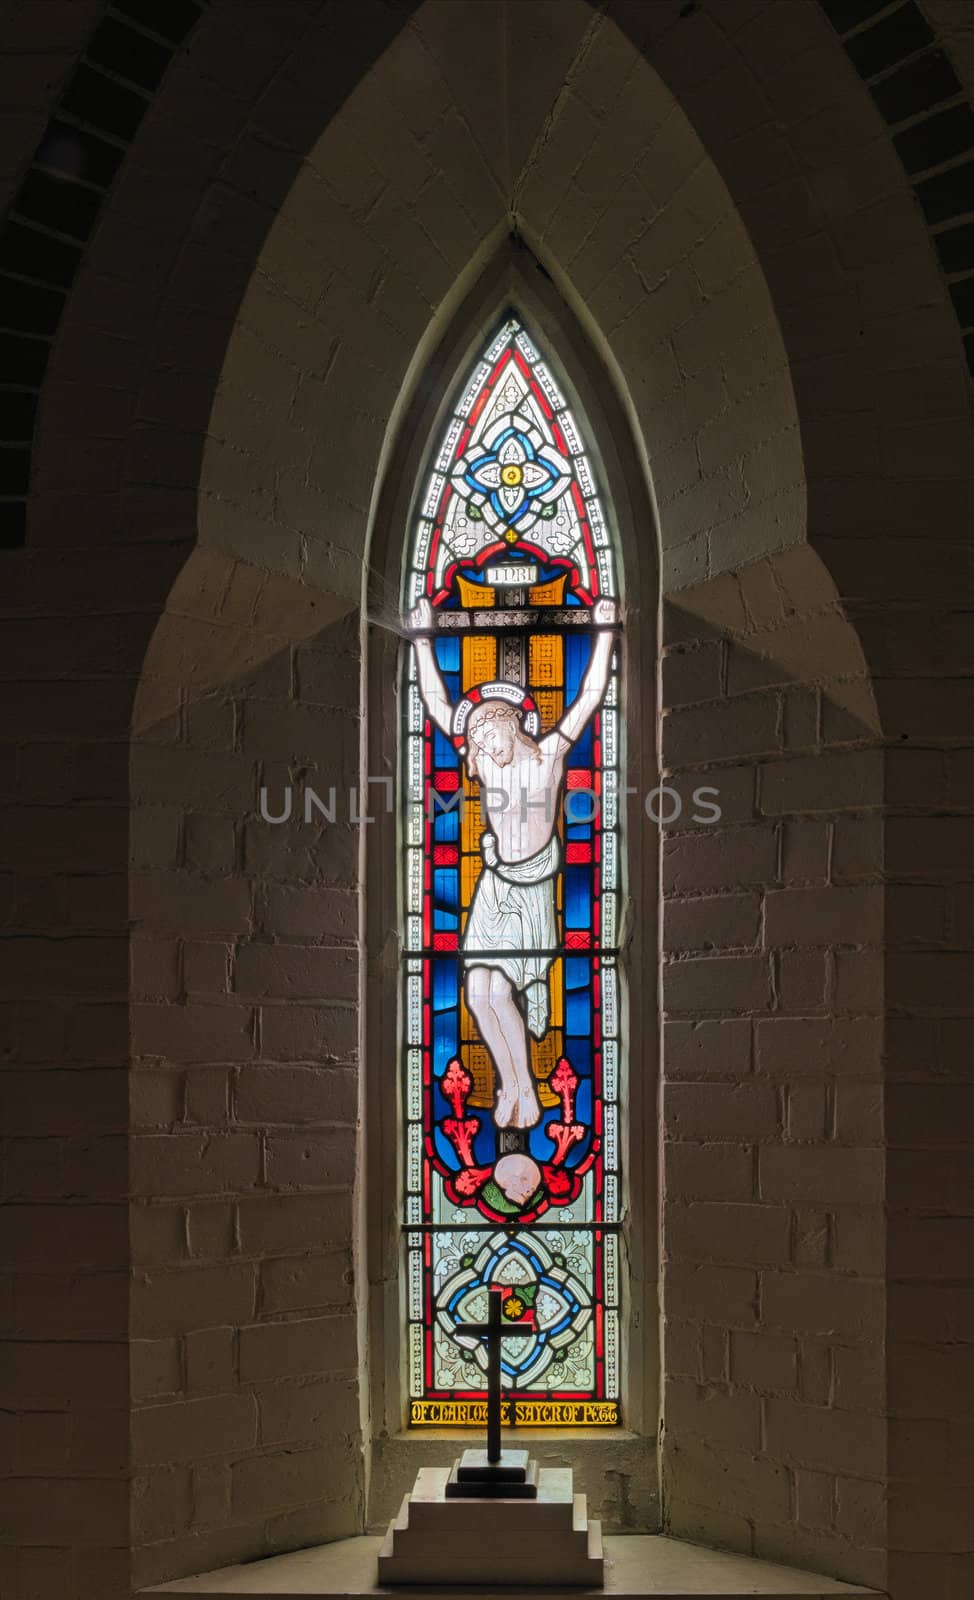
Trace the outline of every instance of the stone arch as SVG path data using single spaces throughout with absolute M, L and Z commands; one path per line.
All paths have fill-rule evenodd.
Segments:
M 712 854 L 757 848 L 761 891 L 786 897 L 807 880 L 780 878 L 776 855 L 801 799 L 747 792 L 740 776 L 759 759 L 771 794 L 784 756 L 819 749 L 819 680 L 833 680 L 857 747 L 871 716 L 861 657 L 826 572 L 804 544 L 804 478 L 787 356 L 763 273 L 728 191 L 682 110 L 614 25 L 580 14 L 571 103 L 541 131 L 517 130 L 536 165 L 516 196 L 518 224 L 613 366 L 637 435 L 646 442 L 662 541 L 679 615 L 664 668 L 671 679 L 662 756 L 672 773 L 719 769 L 730 790 L 725 830 L 705 842 L 678 830 L 668 846 L 672 914 L 683 926 L 666 972 L 677 1039 L 728 1012 L 750 1034 L 771 1017 L 778 947 L 743 955 L 744 935 L 708 937 L 698 926 L 729 890 Z M 256 618 L 266 595 L 283 629 L 288 595 L 317 636 L 318 611 L 344 618 L 343 646 L 362 596 L 364 544 L 411 384 L 421 383 L 436 334 L 509 228 L 503 181 L 429 63 L 460 49 L 450 32 L 451 8 L 431 8 L 427 41 L 419 24 L 399 34 L 372 75 L 347 97 L 319 139 L 268 230 L 225 350 L 200 462 L 199 545 L 187 571 L 195 654 L 212 661 L 213 645 L 200 639 L 197 592 L 218 572 L 218 600 L 203 593 L 204 631 L 231 660 L 245 753 L 272 738 L 282 773 L 310 764 L 316 701 L 305 686 L 329 677 L 327 640 L 269 642 L 253 669 L 233 656 L 239 594 Z M 723 1539 L 767 1554 L 808 1551 L 800 1529 L 778 1528 L 787 1449 L 762 1464 L 769 1483 L 747 1516 L 719 1512 L 715 1474 L 685 1382 L 675 1377 L 666 1399 L 670 1527 L 687 1533 L 719 1526 Z M 348 952 L 337 946 L 333 979 L 323 976 L 321 940 L 305 923 L 269 919 L 251 901 L 248 922 L 217 945 L 239 941 L 231 971 L 217 958 L 208 999 L 228 1022 L 238 998 L 272 1022 L 315 1012 L 300 983 L 341 984 Z M 282 1133 L 253 1084 L 311 1084 L 310 1035 L 295 1041 L 284 1023 L 286 1060 L 268 1061 L 267 1031 L 232 1071 L 237 1140 L 241 1105 L 260 1106 L 267 1125 L 242 1135 L 272 1163 L 241 1179 L 243 1192 L 289 1171 L 300 1189 L 301 1161 L 327 1147 L 341 1188 L 356 1142 L 350 1125 L 309 1138 L 302 1122 Z M 650 284 L 624 233 L 637 227 L 635 201 L 604 218 L 582 203 L 577 252 L 561 237 L 582 186 L 572 153 L 592 125 L 595 104 L 607 120 L 592 148 L 606 194 L 624 190 L 634 150 L 667 173 L 645 249 L 660 276 Z M 676 1349 L 722 1333 L 721 1315 L 682 1303 L 683 1286 L 700 1271 L 692 1235 L 700 1209 L 716 1203 L 694 1181 L 672 1178 L 670 1223 L 675 1246 L 672 1286 Z M 411 86 L 404 113 L 455 133 L 453 185 L 419 186 L 415 214 L 399 202 L 411 149 L 381 128 L 379 103 Z M 289 916 L 323 885 L 298 839 L 278 851 L 276 917 Z M 278 1338 L 280 1301 L 256 1302 L 243 1338 L 242 1394 L 263 1401 L 258 1351 Z M 277 1494 L 281 1457 L 272 1441 L 232 1467 L 256 1508 Z M 361 1478 L 335 1524 L 295 1510 L 288 1525 L 314 1536 L 354 1528 L 365 1486 Z M 620 1483 L 618 1515 L 624 1524 L 644 1495 L 632 1478 Z M 845 1543 L 824 1541 L 819 1560 L 852 1571 Z M 343 685 L 337 709 L 350 728 L 358 712 L 357 686 Z M 700 1063 L 675 1094 L 705 1092 L 709 1067 Z M 455 195 L 463 179 L 486 204 L 473 218 Z M 244 1192 L 234 1202 L 238 1218 L 259 1213 L 261 1194 Z M 376 127 L 393 181 L 383 183 L 373 159 Z M 707 1120 L 679 1140 L 682 1160 L 707 1133 Z M 856 798 L 865 807 L 878 797 L 866 768 Z M 305 1436 L 298 1454 L 311 1472 L 319 1457 Z M 300 656 L 293 680 L 264 676 Z M 177 599 L 176 638 L 187 635 L 186 604 Z M 219 700 L 202 697 L 202 738 Z M 300 70 L 313 77 L 316 58 L 305 42 Z M 706 295 L 688 259 L 713 273 Z M 727 1395 L 730 1406 L 758 1404 L 745 1390 Z M 339 176 L 349 186 L 343 209 L 332 192 Z M 167 622 L 161 657 L 172 659 L 173 634 Z M 287 1373 L 267 1378 L 269 1389 L 287 1391 Z M 550 66 L 553 93 L 564 63 Z M 424 95 L 411 94 L 422 66 Z M 789 1093 L 779 1076 L 768 1094 Z M 218 1136 L 206 1150 L 230 1152 Z M 746 564 L 740 579 L 721 571 Z
M 800 19 L 808 49 L 793 60 L 780 6 L 724 5 L 681 17 L 675 4 L 620 9 L 594 20 L 585 8 L 525 6 L 547 55 L 550 115 L 483 148 L 462 111 L 471 61 L 449 28 L 458 7 L 433 4 L 382 55 L 404 14 L 368 7 L 353 51 L 335 52 L 315 12 L 276 6 L 272 32 L 240 38 L 231 7 L 215 8 L 177 58 L 84 260 L 45 389 L 32 511 L 33 547 L 15 560 L 7 593 L 30 621 L 49 615 L 62 650 L 65 618 L 84 618 L 86 648 L 110 594 L 117 615 L 92 656 L 57 655 L 57 671 L 102 671 L 107 661 L 118 694 L 107 712 L 102 683 L 71 683 L 41 731 L 80 750 L 81 797 L 104 808 L 104 862 L 122 879 L 127 843 L 115 815 L 127 815 L 128 782 L 119 770 L 91 770 L 92 752 L 125 751 L 130 713 L 153 624 L 167 611 L 161 706 L 174 707 L 172 652 L 224 630 L 251 651 L 245 636 L 265 603 L 266 653 L 255 658 L 209 641 L 214 680 L 203 680 L 197 753 L 218 766 L 212 743 L 225 697 L 209 691 L 227 670 L 266 689 L 265 670 L 304 647 L 290 618 L 306 615 L 309 593 L 338 616 L 357 599 L 354 556 L 362 550 L 369 509 L 361 501 L 383 456 L 381 439 L 433 308 L 490 230 L 478 211 L 450 210 L 461 232 L 444 227 L 444 196 L 463 188 L 507 227 L 508 156 L 573 162 L 560 217 L 568 228 L 592 210 L 579 183 L 588 141 L 608 160 L 615 89 L 641 69 L 619 28 L 650 19 L 653 39 L 638 36 L 723 173 L 771 296 L 757 285 L 767 337 L 758 343 L 760 379 L 788 372 L 796 403 L 772 418 L 777 443 L 759 466 L 764 505 L 804 500 L 795 457 L 784 443 L 797 420 L 807 469 L 809 546 L 772 523 L 712 516 L 719 459 L 699 512 L 708 529 L 674 540 L 678 594 L 665 675 L 673 767 L 718 761 L 729 791 L 725 848 L 753 877 L 731 883 L 691 840 L 671 843 L 674 1110 L 684 1257 L 672 1275 L 671 1311 L 692 1332 L 693 1374 L 677 1375 L 669 1414 L 672 1463 L 671 1527 L 881 1582 L 885 1480 L 893 1471 L 864 1380 L 881 1320 L 884 1233 L 876 1226 L 877 1057 L 884 960 L 876 924 L 880 872 L 913 875 L 911 805 L 924 811 L 921 859 L 944 878 L 941 812 L 955 802 L 942 748 L 969 722 L 963 687 L 943 686 L 960 656 L 962 637 L 945 629 L 943 667 L 929 674 L 926 638 L 933 619 L 970 570 L 969 543 L 945 535 L 965 502 L 966 397 L 951 325 L 918 218 L 876 132 L 877 121 L 811 4 L 786 10 Z M 361 1499 L 343 1502 L 335 1523 L 303 1497 L 306 1484 L 285 1458 L 285 1408 L 264 1408 L 258 1440 L 259 1386 L 299 1387 L 313 1374 L 269 1375 L 276 1317 L 251 1315 L 225 1196 L 201 1219 L 217 1230 L 208 1235 L 213 1254 L 192 1260 L 219 1271 L 251 1333 L 239 1396 L 236 1366 L 229 1389 L 182 1392 L 174 1342 L 209 1330 L 185 1324 L 162 1332 L 157 1306 L 174 1315 L 176 1279 L 165 1279 L 166 1263 L 187 1262 L 180 1230 L 165 1231 L 164 1207 L 147 1203 L 138 1236 L 141 1395 L 159 1403 L 137 1418 L 142 1581 L 359 1527 Z M 782 1248 L 771 1216 L 771 1238 L 751 1236 L 749 1261 L 699 1262 L 699 1230 L 723 1203 L 742 1207 L 739 1226 L 767 1221 L 784 1199 L 739 1190 L 739 1199 L 689 1187 L 708 1121 L 693 1129 L 694 1100 L 748 1107 L 756 1144 L 774 1145 L 783 1109 L 796 1129 L 815 1126 L 817 1092 L 839 1087 L 817 1076 L 806 1096 L 791 1076 L 800 1040 L 817 1040 L 796 1058 L 803 1073 L 839 1040 L 835 1058 L 859 1064 L 847 1086 L 848 1141 L 840 1142 L 843 1169 L 856 1157 L 868 1195 L 863 1212 L 815 1204 L 831 1190 L 811 1185 L 795 1208 L 805 1273 L 770 1336 L 804 1347 L 798 1400 L 772 1394 L 774 1454 L 702 1452 L 701 1431 L 752 1427 L 756 1389 L 726 1367 L 735 1332 L 713 1310 L 736 1291 L 742 1319 L 753 1300 L 755 1256 Z M 314 348 L 305 376 L 310 417 L 328 415 L 325 393 L 338 354 L 322 333 L 298 238 L 279 240 L 280 304 L 291 303 L 290 319 L 271 319 L 290 344 L 276 355 L 287 376 L 278 388 L 269 356 L 246 363 L 263 334 L 257 263 L 273 216 L 300 172 L 309 211 L 328 205 L 338 255 L 358 261 L 378 338 L 370 349 L 368 317 L 336 278 L 328 327 L 355 326 L 368 475 L 361 459 L 325 493 L 299 477 L 268 488 L 260 460 L 277 418 L 257 416 L 259 394 L 286 393 L 293 414 L 301 393 L 295 349 Z M 302 161 L 321 136 L 322 121 L 347 103 L 354 82 L 380 55 L 399 129 L 395 184 L 368 187 L 362 164 L 383 124 L 332 120 L 344 132 L 321 184 Z M 834 1380 L 863 1404 L 832 1415 L 828 1462 L 801 1456 L 801 1428 L 825 1391 L 818 1335 L 797 1294 L 828 1287 L 821 1251 L 830 1250 L 844 1286 L 829 1315 L 847 1317 L 850 1342 Z M 924 953 L 899 950 L 890 957 L 902 1012 L 894 1033 L 896 1071 L 907 1081 L 892 1095 L 907 1155 L 908 1124 L 918 1119 L 913 1040 L 926 1052 L 940 1044 L 940 1010 L 949 1004 L 923 991 Z M 77 1004 L 75 970 L 46 1009 L 70 1015 L 76 1059 L 105 1060 L 116 1071 L 100 1132 L 125 1134 L 118 1068 L 128 1055 L 113 1008 Z M 132 1148 L 146 1198 L 176 1190 L 175 1148 L 164 1139 L 181 1116 L 160 1083 L 143 1141 Z M 756 896 L 771 897 L 777 925 L 764 967 L 733 942 L 717 952 L 693 916 L 737 900 L 722 938 L 740 941 Z M 795 1476 L 827 1469 L 843 1485 L 841 1518 L 825 1527 L 788 1521 L 785 1493 Z M 907 1161 L 892 1189 L 891 1239 L 909 1291 L 922 1290 L 926 1227 L 912 1228 Z M 932 744 L 881 766 L 874 744 L 874 694 L 841 613 L 853 610 L 878 678 L 883 727 Z M 223 1441 L 195 1486 L 185 1465 L 161 1464 L 165 1428 L 182 1433 L 205 1414 L 207 1442 Z M 517 60 L 504 43 L 501 11 L 478 5 L 477 69 L 525 74 L 528 44 Z M 907 1410 L 916 1402 L 909 1315 L 891 1313 L 890 1336 L 901 1339 L 891 1394 Z M 74 911 L 79 937 L 126 936 L 124 913 L 106 909 L 97 892 Z M 925 1551 L 904 1560 L 903 1594 L 916 1581 L 946 1581 L 946 1556 Z M 195 1373 L 243 1358 L 243 1345 L 193 1340 Z M 877 805 L 883 780 L 905 809 L 883 858 Z M 666 340 L 649 346 L 647 419 L 657 394 L 664 421 Z M 554 234 L 524 222 L 538 255 L 564 271 L 575 260 Z M 891 638 L 907 616 L 915 681 L 892 672 Z M 828 932 L 829 907 L 856 918 L 857 940 L 836 950 Z M 900 274 L 879 258 L 879 222 L 893 231 L 909 262 Z M 334 654 L 306 664 L 312 688 L 334 693 Z M 164 816 L 146 862 L 167 873 L 174 864 Z M 746 320 L 734 355 L 742 395 L 754 398 L 759 379 L 748 380 Z M 127 1264 L 120 1237 L 83 1264 L 95 1272 Z M 161 730 L 148 685 L 157 677 L 155 651 L 139 697 L 139 718 Z M 347 1397 L 335 1425 L 358 1448 L 357 1401 Z M 700 1006 L 700 974 L 710 963 L 720 1015 Z M 611 209 L 625 228 L 636 198 L 624 181 Z M 818 646 L 808 665 L 801 608 L 815 612 Z M 626 292 L 626 271 L 604 291 L 597 322 Z M 909 1462 L 900 1461 L 902 1539 L 910 1513 Z M 236 406 L 213 404 L 220 376 L 239 384 Z M 416 260 L 409 286 L 386 270 L 392 256 Z M 204 445 L 211 417 L 218 430 L 238 412 L 237 446 L 217 433 Z M 308 938 L 302 907 L 288 906 L 292 941 Z M 189 555 L 196 537 L 201 475 L 206 549 Z M 57 781 L 42 768 L 32 798 L 52 798 Z M 792 931 L 814 911 L 822 919 L 809 940 Z M 295 1116 L 292 1153 L 300 1165 L 306 1142 Z M 429 254 L 427 230 L 442 238 L 448 255 Z M 674 450 L 674 504 L 686 493 Z M 760 789 L 744 783 L 741 769 L 760 766 Z M 254 294 L 236 333 L 241 296 L 253 282 Z M 121 1349 L 125 1317 L 105 1320 Z M 923 471 L 896 477 L 911 451 Z M 116 1551 L 125 1543 L 114 1511 L 110 1537 Z M 931 405 L 941 417 L 935 434 L 922 414 Z M 900 606 L 895 630 L 878 608 Z M 280 709 L 289 695 L 252 697 Z M 864 518 L 876 518 L 876 537 L 864 537 Z M 275 1197 L 274 1221 L 293 1197 Z M 951 752 L 951 785 L 964 778 Z
M 200 8 L 192 3 L 154 29 L 138 7 L 123 16 L 101 17 L 96 6 L 81 11 L 55 43 L 62 55 L 45 87 L 46 97 L 56 94 L 55 110 L 27 172 L 11 198 L 12 225 L 5 237 L 4 267 L 52 285 L 52 290 L 27 290 L 7 278 L 8 323 L 43 341 L 55 332 L 88 235 L 111 187 L 126 145 L 134 137 L 178 45 L 199 20 Z M 915 186 L 945 272 L 951 275 L 950 292 L 961 327 L 970 325 L 969 280 L 960 276 L 971 265 L 964 235 L 948 226 L 968 209 L 970 167 L 956 164 L 971 142 L 966 106 L 956 104 L 967 65 L 963 41 L 951 14 L 929 3 L 926 9 L 938 37 L 915 4 L 891 18 L 879 1 L 858 7 L 824 3 L 821 10 L 840 36 L 852 66 L 866 83 L 886 123 L 899 129 L 892 142 L 907 175 L 925 174 Z M 17 443 L 6 464 L 3 544 L 22 543 L 27 486 L 22 469 L 29 462 L 35 419 L 35 391 L 42 386 L 48 357 L 47 343 L 12 348 L 14 385 L 22 394 L 11 397 L 10 441 Z M 743 59 L 774 70 L 781 60 L 780 26 L 746 7 L 742 15 L 722 11 L 721 24 Z M 679 14 L 683 35 L 702 35 L 702 57 L 719 68 L 731 59 L 708 19 L 693 21 L 698 6 Z M 92 20 L 94 30 L 84 39 L 78 70 L 58 85 L 58 67 L 69 67 L 81 33 Z M 791 14 L 788 24 L 811 45 L 816 30 L 807 7 L 799 24 Z M 619 20 L 638 40 L 643 23 L 620 7 Z M 674 19 L 657 7 L 659 37 Z M 936 46 L 946 42 L 962 73 L 958 79 L 953 62 Z M 895 214 L 877 217 L 886 226 L 904 223 Z M 89 185 L 80 195 L 70 181 L 78 177 Z M 57 242 L 45 232 L 52 229 L 68 237 Z M 97 85 L 102 84 L 104 104 L 97 104 Z M 693 39 L 690 54 L 701 49 L 700 39 Z
M 576 304 L 568 304 L 520 236 L 503 235 L 458 283 L 433 323 L 393 428 L 371 526 L 367 575 L 367 771 L 395 775 L 399 754 L 396 698 L 400 585 L 411 502 L 432 441 L 438 436 L 451 387 L 504 313 L 513 307 L 543 343 L 548 360 L 587 420 L 586 435 L 615 515 L 626 616 L 626 689 L 630 740 L 629 780 L 641 795 L 655 787 L 655 696 L 652 690 L 657 652 L 658 551 L 650 486 L 624 394 L 606 350 L 591 343 Z M 655 1125 L 659 1020 L 654 995 L 639 983 L 639 974 L 655 960 L 658 845 L 654 834 L 641 837 L 638 825 L 626 831 L 629 881 L 639 916 L 625 955 L 633 1042 L 626 1090 L 632 1194 L 626 1255 L 630 1312 L 626 1329 L 625 1428 L 621 1435 L 578 1432 L 536 1441 L 540 1459 L 558 1466 L 570 1449 L 579 1483 L 615 1525 L 634 1527 L 654 1524 L 658 1517 L 657 1433 L 659 1404 L 659 1352 L 654 1333 L 657 1305 Z M 366 1202 L 371 1345 L 376 1365 L 370 1372 L 372 1435 L 372 1515 L 379 1521 L 394 1513 L 404 1481 L 418 1464 L 434 1464 L 441 1445 L 416 1430 L 402 1434 L 405 1394 L 400 1378 L 400 1197 L 395 1178 L 402 1131 L 390 1099 L 391 1063 L 398 1061 L 398 949 L 390 935 L 397 925 L 398 839 L 391 829 L 369 832 L 365 856 L 366 1017 L 366 1142 L 372 1153 Z
M 547 71 L 555 96 L 562 56 L 575 49 L 574 95 L 538 130 L 541 114 L 516 132 L 523 147 L 510 159 L 531 161 L 514 185 L 509 208 L 523 237 L 576 303 L 619 369 L 652 461 L 667 588 L 681 586 L 804 537 L 801 445 L 785 350 L 773 302 L 735 202 L 687 117 L 643 55 L 616 25 L 578 8 L 569 34 L 561 11 L 548 25 L 567 34 Z M 376 127 L 374 77 L 352 90 L 320 136 L 269 228 L 258 268 L 241 299 L 239 330 L 228 347 L 208 428 L 201 478 L 200 538 L 221 539 L 220 523 L 232 518 L 237 546 L 277 515 L 279 559 L 325 561 L 331 580 L 348 553 L 355 585 L 358 548 L 348 548 L 354 525 L 359 545 L 386 418 L 428 332 L 433 311 L 461 273 L 470 275 L 508 217 L 504 177 L 482 153 L 496 142 L 486 127 L 471 135 L 470 171 L 439 181 L 436 213 L 427 188 L 412 210 L 390 199 L 384 183 L 408 191 L 408 151 Z M 428 14 L 432 37 L 423 45 L 422 14 L 390 44 L 384 61 L 393 83 L 419 82 L 434 105 L 437 76 L 460 68 L 459 32 L 435 6 Z M 342 387 L 357 362 L 371 398 L 352 447 L 334 461 L 306 435 L 343 408 Z M 268 443 L 268 420 L 255 413 L 255 439 L 229 437 L 225 418 L 240 417 L 240 403 L 259 404 L 287 409 L 273 424 L 277 456 L 293 450 L 302 473 L 279 473 L 276 514 L 259 450 Z M 348 173 L 349 213 L 340 224 L 326 178 L 358 152 Z M 584 97 L 619 96 L 602 127 Z M 629 170 L 637 152 L 644 173 L 660 173 L 638 187 Z M 361 222 L 351 197 L 358 186 L 368 222 Z M 585 162 L 576 159 L 580 141 L 594 140 Z M 327 525 L 332 549 L 318 551 Z M 398 328 L 387 314 L 394 295 Z

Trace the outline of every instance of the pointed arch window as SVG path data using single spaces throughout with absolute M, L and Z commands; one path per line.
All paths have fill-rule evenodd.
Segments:
M 615 1425 L 620 1419 L 621 1054 L 624 1019 L 618 941 L 624 875 L 620 598 L 617 548 L 585 428 L 517 315 L 507 315 L 465 377 L 420 481 L 404 562 L 403 600 L 409 638 L 401 683 L 404 1187 L 401 1219 L 405 1245 L 409 1419 L 413 1425 L 480 1424 L 484 1415 L 485 1351 L 455 1331 L 457 1324 L 485 1319 L 489 1289 L 502 1290 L 504 1318 L 531 1331 L 503 1350 L 503 1380 L 525 1425 Z

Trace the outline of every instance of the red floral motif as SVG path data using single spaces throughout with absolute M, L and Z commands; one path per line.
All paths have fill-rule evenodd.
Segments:
M 571 1124 L 550 1124 L 548 1130 L 548 1135 L 552 1140 L 556 1147 L 553 1163 L 555 1167 L 561 1166 L 571 1145 L 584 1139 L 586 1130 L 582 1124 L 573 1123 Z
M 578 1082 L 578 1077 L 565 1057 L 560 1057 L 550 1080 L 550 1088 L 560 1097 L 562 1104 L 562 1122 L 567 1125 L 574 1122 L 574 1103 Z
M 581 1179 L 577 1173 L 551 1164 L 545 1164 L 542 1169 L 545 1188 L 551 1204 L 562 1207 L 577 1198 L 581 1188 Z
M 470 1075 L 462 1066 L 458 1059 L 454 1058 L 450 1061 L 442 1080 L 442 1090 L 445 1096 L 450 1102 L 454 1117 L 458 1120 L 463 1119 L 467 1098 L 471 1090 L 472 1082 Z
M 468 1168 L 474 1166 L 474 1158 L 472 1150 L 472 1141 L 479 1129 L 479 1123 L 476 1118 L 464 1120 L 449 1118 L 442 1123 L 444 1132 L 454 1145 L 463 1166 Z
M 473 1198 L 477 1192 L 490 1176 L 492 1169 L 487 1167 L 468 1167 L 451 1180 L 452 1186 L 459 1195 L 469 1199 Z

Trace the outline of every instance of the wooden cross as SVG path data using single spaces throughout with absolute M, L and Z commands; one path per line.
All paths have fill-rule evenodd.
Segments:
M 457 1324 L 455 1334 L 487 1339 L 487 1461 L 495 1465 L 501 1458 L 501 1340 L 510 1337 L 529 1337 L 534 1332 L 532 1328 L 513 1325 L 502 1326 L 502 1292 L 491 1289 L 489 1293 L 488 1322 L 475 1324 Z

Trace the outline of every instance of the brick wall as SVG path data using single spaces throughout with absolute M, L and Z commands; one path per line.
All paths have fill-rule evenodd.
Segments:
M 136 1582 L 357 1532 L 364 1513 L 352 1248 L 352 1187 L 356 1164 L 358 991 L 357 837 L 340 784 L 358 765 L 357 615 L 340 601 L 202 550 L 184 568 L 152 641 L 136 706 L 132 772 L 132 915 L 131 1234 L 133 1277 L 131 1310 L 133 1525 Z M 334 823 L 314 808 L 305 822 L 305 796 L 316 791 L 326 807 L 336 779 L 340 794 Z
M 88 1600 L 125 1593 L 128 1580 L 128 1184 L 127 759 L 129 708 L 147 632 L 128 598 L 104 598 L 120 567 L 104 559 L 46 561 L 34 552 L 5 574 L 2 601 L 3 778 L 0 880 L 3 884 L 0 1077 L 2 1196 L 0 1216 L 0 1470 L 4 1478 L 0 1522 L 0 1590 L 19 1599 L 60 1594 Z
M 819 560 L 806 547 L 683 592 L 669 605 L 663 662 L 663 759 L 681 793 L 703 781 L 720 789 L 720 824 L 670 828 L 663 847 L 664 1144 L 665 1502 L 669 1527 L 686 1537 L 714 1537 L 761 1555 L 883 1586 L 886 1538 L 884 1140 L 882 1066 L 883 776 L 875 710 L 860 647 Z

